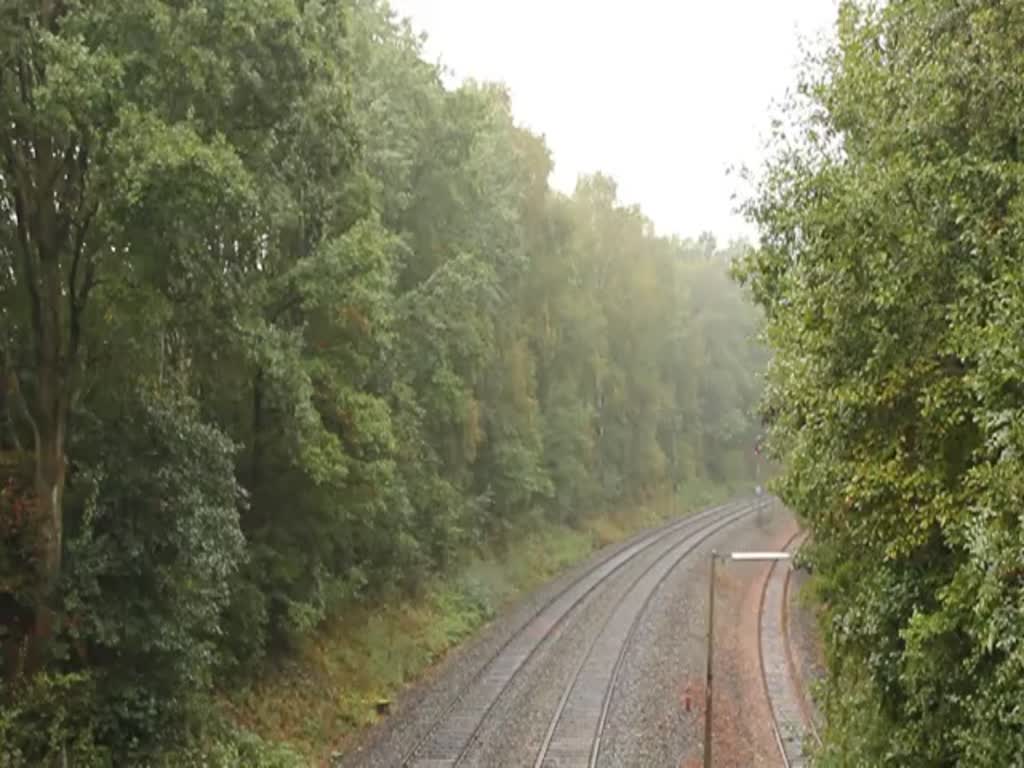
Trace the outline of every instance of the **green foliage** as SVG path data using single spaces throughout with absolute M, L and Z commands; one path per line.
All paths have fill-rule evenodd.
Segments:
M 584 178 L 570 197 L 549 188 L 552 160 L 542 139 L 515 124 L 506 90 L 488 83 L 445 88 L 439 68 L 423 60 L 420 39 L 379 0 L 324 1 L 126 0 L 44 3 L 15 0 L 0 8 L 0 451 L 5 491 L 0 500 L 0 631 L 5 677 L 21 690 L 75 684 L 73 717 L 41 688 L 30 706 L 6 701 L 1 715 L 11 747 L 44 762 L 61 749 L 77 764 L 287 765 L 289 755 L 209 724 L 214 685 L 243 684 L 318 635 L 385 596 L 419 594 L 481 552 L 521 542 L 524 529 L 566 524 L 582 528 L 608 511 L 672 491 L 681 495 L 750 477 L 760 351 L 751 338 L 761 318 L 726 275 L 735 250 L 658 236 L 641 211 L 620 204 L 612 179 Z M 442 590 L 430 615 L 442 615 L 426 654 L 439 654 L 494 614 L 508 586 L 481 577 Z M 16 743 L 23 719 L 39 717 L 53 707 L 53 735 Z M 580 554 L 569 544 L 559 563 Z
M 94 670 L 98 698 L 104 703 L 103 734 L 118 751 L 144 745 L 172 742 L 185 730 L 191 697 L 208 689 L 216 657 L 221 612 L 228 602 L 230 582 L 244 554 L 238 522 L 238 490 L 233 475 L 233 446 L 217 430 L 196 421 L 193 407 L 183 404 L 144 401 L 124 404 L 116 420 L 95 431 L 83 426 L 73 449 L 83 465 L 76 476 L 75 489 L 85 494 L 67 546 L 68 562 L 63 606 L 70 653 L 83 655 L 78 661 Z
M 96 715 L 93 700 L 94 691 L 90 678 L 82 674 L 56 674 L 44 673 L 14 686 L 4 685 L 0 690 L 0 767 L 5 768 L 56 768 L 65 764 L 89 768 L 106 768 L 112 765 L 109 750 L 98 743 Z
M 741 270 L 769 317 L 767 336 L 775 350 L 765 408 L 774 422 L 772 442 L 787 464 L 780 490 L 811 523 L 816 542 L 813 556 L 828 606 L 827 631 L 832 672 L 829 697 L 830 732 L 823 765 L 1017 765 L 1024 750 L 1022 614 L 1024 583 L 1020 577 L 1022 474 L 1021 303 L 1024 164 L 1019 151 L 1021 105 L 1009 95 L 1024 89 L 1024 13 L 1018 4 L 903 1 L 881 5 L 847 1 L 840 10 L 837 45 L 810 64 L 791 123 L 749 209 L 763 230 L 760 250 L 750 255 Z
M 155 756 L 151 762 L 154 768 L 308 768 L 308 763 L 298 753 L 284 745 L 271 744 L 255 734 L 219 723 L 199 742 L 193 743 L 183 748 Z

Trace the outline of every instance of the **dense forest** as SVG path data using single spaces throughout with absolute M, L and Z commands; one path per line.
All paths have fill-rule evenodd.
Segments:
M 420 39 L 379 0 L 5 0 L 0 7 L 0 426 L 3 489 L 0 498 L 0 766 L 284 765 L 274 748 L 219 721 L 209 703 L 215 690 L 250 675 L 350 606 L 414 591 L 425 578 L 454 569 L 474 547 L 503 545 L 539 520 L 575 525 L 620 504 L 702 483 L 723 483 L 750 475 L 763 352 L 752 341 L 761 317 L 727 275 L 740 247 L 720 250 L 709 235 L 694 241 L 660 237 L 638 209 L 619 203 L 612 179 L 583 177 L 571 197 L 549 187 L 552 160 L 542 138 L 516 125 L 505 89 L 475 82 L 447 88 L 438 67 L 423 60 Z
M 1017 1 L 891 0 L 885 3 L 843 2 L 836 45 L 809 60 L 799 93 L 780 125 L 779 142 L 749 209 L 763 229 L 760 247 L 741 268 L 769 317 L 767 334 L 774 351 L 766 403 L 774 449 L 786 462 L 781 493 L 811 524 L 815 544 L 809 554 L 825 604 L 825 627 L 831 674 L 825 697 L 829 726 L 818 764 L 826 766 L 1021 766 L 1024 742 L 1024 227 L 1024 5 Z

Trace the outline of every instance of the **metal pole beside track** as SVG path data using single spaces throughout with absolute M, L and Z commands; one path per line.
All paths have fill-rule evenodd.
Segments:
M 712 717 L 713 695 L 713 649 L 714 615 L 715 581 L 716 563 L 718 556 L 716 551 L 712 551 L 710 560 L 709 579 L 708 614 L 706 664 L 705 697 L 704 767 L 711 768 L 712 762 Z
M 712 745 L 713 735 L 712 731 L 713 683 L 714 619 L 716 562 L 719 558 L 717 551 L 713 550 L 711 555 L 709 575 L 708 615 L 706 660 L 707 664 L 705 686 L 705 719 L 703 761 L 704 768 L 712 768 Z M 723 558 L 734 561 L 760 562 L 786 560 L 792 559 L 788 552 L 754 551 L 756 552 L 733 552 Z

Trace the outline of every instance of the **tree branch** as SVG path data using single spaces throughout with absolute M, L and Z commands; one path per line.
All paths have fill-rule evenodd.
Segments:
M 64 151 L 63 161 L 57 163 L 47 190 L 47 194 L 52 194 L 63 202 L 59 217 L 59 228 L 55 242 L 64 242 L 68 237 L 82 208 L 85 195 L 84 182 L 88 166 L 88 149 L 72 139 L 70 144 Z M 74 207 L 68 202 L 73 199 L 76 201 Z M 58 186 L 57 182 L 63 177 L 62 183 Z
M 39 430 L 37 422 L 28 406 L 20 387 L 20 381 L 17 372 L 13 369 L 9 347 L 5 345 L 4 350 L 4 361 L 8 379 L 5 383 L 12 400 L 16 403 L 18 414 L 22 416 L 31 429 L 33 434 L 34 445 L 39 445 Z
M 41 336 L 43 329 L 42 309 L 35 267 L 32 254 L 32 239 L 27 226 L 27 206 L 24 197 L 24 173 L 19 167 L 16 151 L 8 144 L 5 152 L 10 172 L 14 180 L 12 191 L 14 200 L 16 225 L 21 254 L 23 277 L 30 300 L 32 325 L 37 337 Z
M 88 229 L 98 209 L 98 204 L 93 204 L 76 228 L 76 232 L 69 278 L 68 298 L 69 304 L 69 322 L 70 326 L 69 353 L 67 363 L 69 370 L 77 356 L 81 335 L 81 317 L 95 281 L 95 260 L 87 256 L 84 275 L 81 286 L 78 285 L 78 273 L 83 257 Z

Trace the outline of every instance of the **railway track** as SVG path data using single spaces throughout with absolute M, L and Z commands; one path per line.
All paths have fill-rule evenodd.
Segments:
M 670 566 L 664 566 L 665 558 L 691 542 L 693 546 L 722 528 L 737 521 L 758 508 L 758 503 L 745 500 L 713 508 L 655 530 L 638 538 L 598 561 L 540 607 L 496 652 L 464 686 L 423 735 L 403 757 L 401 764 L 404 768 L 446 768 L 460 765 L 474 743 L 491 710 L 516 676 L 548 638 L 570 615 L 615 574 L 641 556 L 653 556 L 653 562 L 627 592 L 633 594 L 639 583 L 655 571 L 658 575 L 646 583 L 652 593 L 685 554 L 672 558 Z M 610 686 L 614 684 L 624 649 L 619 647 L 610 662 Z M 627 643 L 642 609 L 631 620 L 624 634 L 619 632 L 621 641 Z M 602 699 L 598 720 L 602 723 L 607 714 L 607 701 Z M 569 704 L 567 699 L 559 709 L 564 711 Z M 595 732 L 598 736 L 603 724 Z
M 772 724 L 783 765 L 787 768 L 804 768 L 807 764 L 807 747 L 810 740 L 821 743 L 806 698 L 797 681 L 788 628 L 788 595 L 792 568 L 786 563 L 774 562 L 767 575 L 761 591 L 758 641 L 762 682 L 772 715 Z M 791 552 L 797 551 L 805 538 L 798 532 L 787 543 L 785 549 Z
M 596 767 L 601 751 L 601 744 L 608 713 L 624 660 L 641 619 L 655 594 L 677 565 L 698 546 L 712 535 L 746 516 L 753 507 L 735 512 L 691 532 L 674 542 L 638 575 L 610 613 L 604 624 L 592 641 L 564 690 L 534 764 L 535 768 L 549 768 L 569 766 Z

